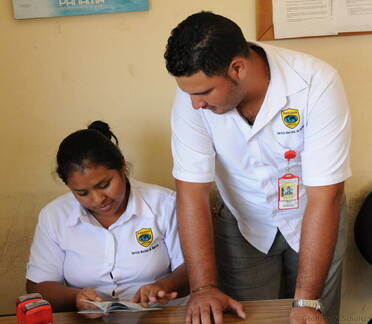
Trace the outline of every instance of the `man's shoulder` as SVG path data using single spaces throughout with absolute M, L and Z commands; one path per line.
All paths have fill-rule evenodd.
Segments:
M 285 48 L 269 45 L 263 44 L 265 45 L 260 44 L 263 48 L 269 57 L 269 59 L 275 60 L 283 69 L 288 68 L 293 70 L 302 77 L 306 80 L 317 76 L 322 77 L 327 76 L 331 76 L 337 74 L 336 69 L 326 62 L 316 57 L 306 53 Z

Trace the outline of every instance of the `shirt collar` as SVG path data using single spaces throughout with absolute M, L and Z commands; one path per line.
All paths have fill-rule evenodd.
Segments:
M 264 101 L 258 114 L 255 122 L 251 130 L 247 136 L 246 140 L 250 139 L 257 133 L 282 109 L 287 105 L 288 97 L 305 89 L 308 87 L 308 83 L 298 74 L 288 62 L 289 56 L 286 58 L 279 53 L 276 47 L 256 42 L 251 42 L 254 44 L 263 48 L 267 57 L 270 69 L 270 81 Z M 235 118 L 237 118 L 239 112 L 235 112 Z
M 308 87 L 308 82 L 295 71 L 292 64 L 290 63 L 291 55 L 284 55 L 281 51 L 288 51 L 290 54 L 290 50 L 285 49 L 281 49 L 276 47 L 256 42 L 254 44 L 263 48 L 266 54 L 268 60 L 271 73 L 271 80 L 277 93 L 283 96 L 290 96 Z
M 130 178 L 132 201 L 132 207 L 131 212 L 133 216 L 149 217 L 153 217 L 153 214 L 149 206 L 145 200 L 141 191 L 141 188 L 140 183 L 135 180 L 131 178 Z
M 73 208 L 69 210 L 69 212 L 67 222 L 67 226 L 71 226 L 69 227 L 76 226 L 79 222 L 83 221 L 84 222 L 88 222 L 88 212 L 77 200 L 71 192 L 69 193 L 71 196 L 74 204 Z M 64 207 L 65 206 L 61 207 L 64 208 Z
M 132 178 L 128 178 L 130 185 L 130 195 L 128 201 L 127 208 L 123 214 L 115 223 L 110 226 L 110 229 L 112 229 L 123 224 L 128 221 L 133 217 L 153 217 L 153 214 L 150 208 L 144 199 L 140 189 L 139 182 L 138 182 Z

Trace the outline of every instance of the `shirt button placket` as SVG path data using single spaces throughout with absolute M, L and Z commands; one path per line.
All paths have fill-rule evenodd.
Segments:
M 116 285 L 113 274 L 115 261 L 115 238 L 113 234 L 109 229 L 107 232 L 108 237 L 106 253 L 107 257 L 107 265 L 109 268 L 109 272 L 110 276 L 113 281 L 113 285 L 114 287 L 111 294 L 113 298 L 116 298 L 115 293 Z

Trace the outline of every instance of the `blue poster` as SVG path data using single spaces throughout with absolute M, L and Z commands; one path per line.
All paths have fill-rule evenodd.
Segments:
M 148 10 L 148 0 L 13 0 L 13 4 L 14 14 L 16 19 L 37 18 L 46 17 L 67 16 L 106 13 L 129 11 L 143 11 Z

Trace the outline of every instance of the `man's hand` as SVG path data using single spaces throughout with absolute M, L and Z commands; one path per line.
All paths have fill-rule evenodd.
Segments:
M 95 290 L 91 288 L 83 288 L 76 296 L 76 306 L 78 311 L 88 310 L 92 309 L 96 309 L 97 308 L 93 305 L 89 303 L 84 302 L 83 300 L 87 300 L 99 302 L 103 300 L 100 298 Z M 105 314 L 81 314 L 84 316 L 88 318 L 99 318 L 103 316 Z
M 142 306 L 147 307 L 149 302 L 162 305 L 167 304 L 171 300 L 175 299 L 177 296 L 177 292 L 168 292 L 158 284 L 154 283 L 155 284 L 151 284 L 143 286 L 138 290 L 132 299 L 131 302 L 137 303 L 141 303 Z
M 290 315 L 290 324 L 327 324 L 327 322 L 324 318 L 321 313 L 314 309 L 309 307 L 296 307 L 291 310 Z
M 189 301 L 187 305 L 186 316 L 186 324 L 209 324 L 213 323 L 211 317 L 212 315 L 215 324 L 223 324 L 223 312 L 229 310 L 234 311 L 240 318 L 244 319 L 246 316 L 242 304 L 222 293 L 219 289 L 215 288 L 208 288 L 208 289 L 199 291 L 191 294 Z

